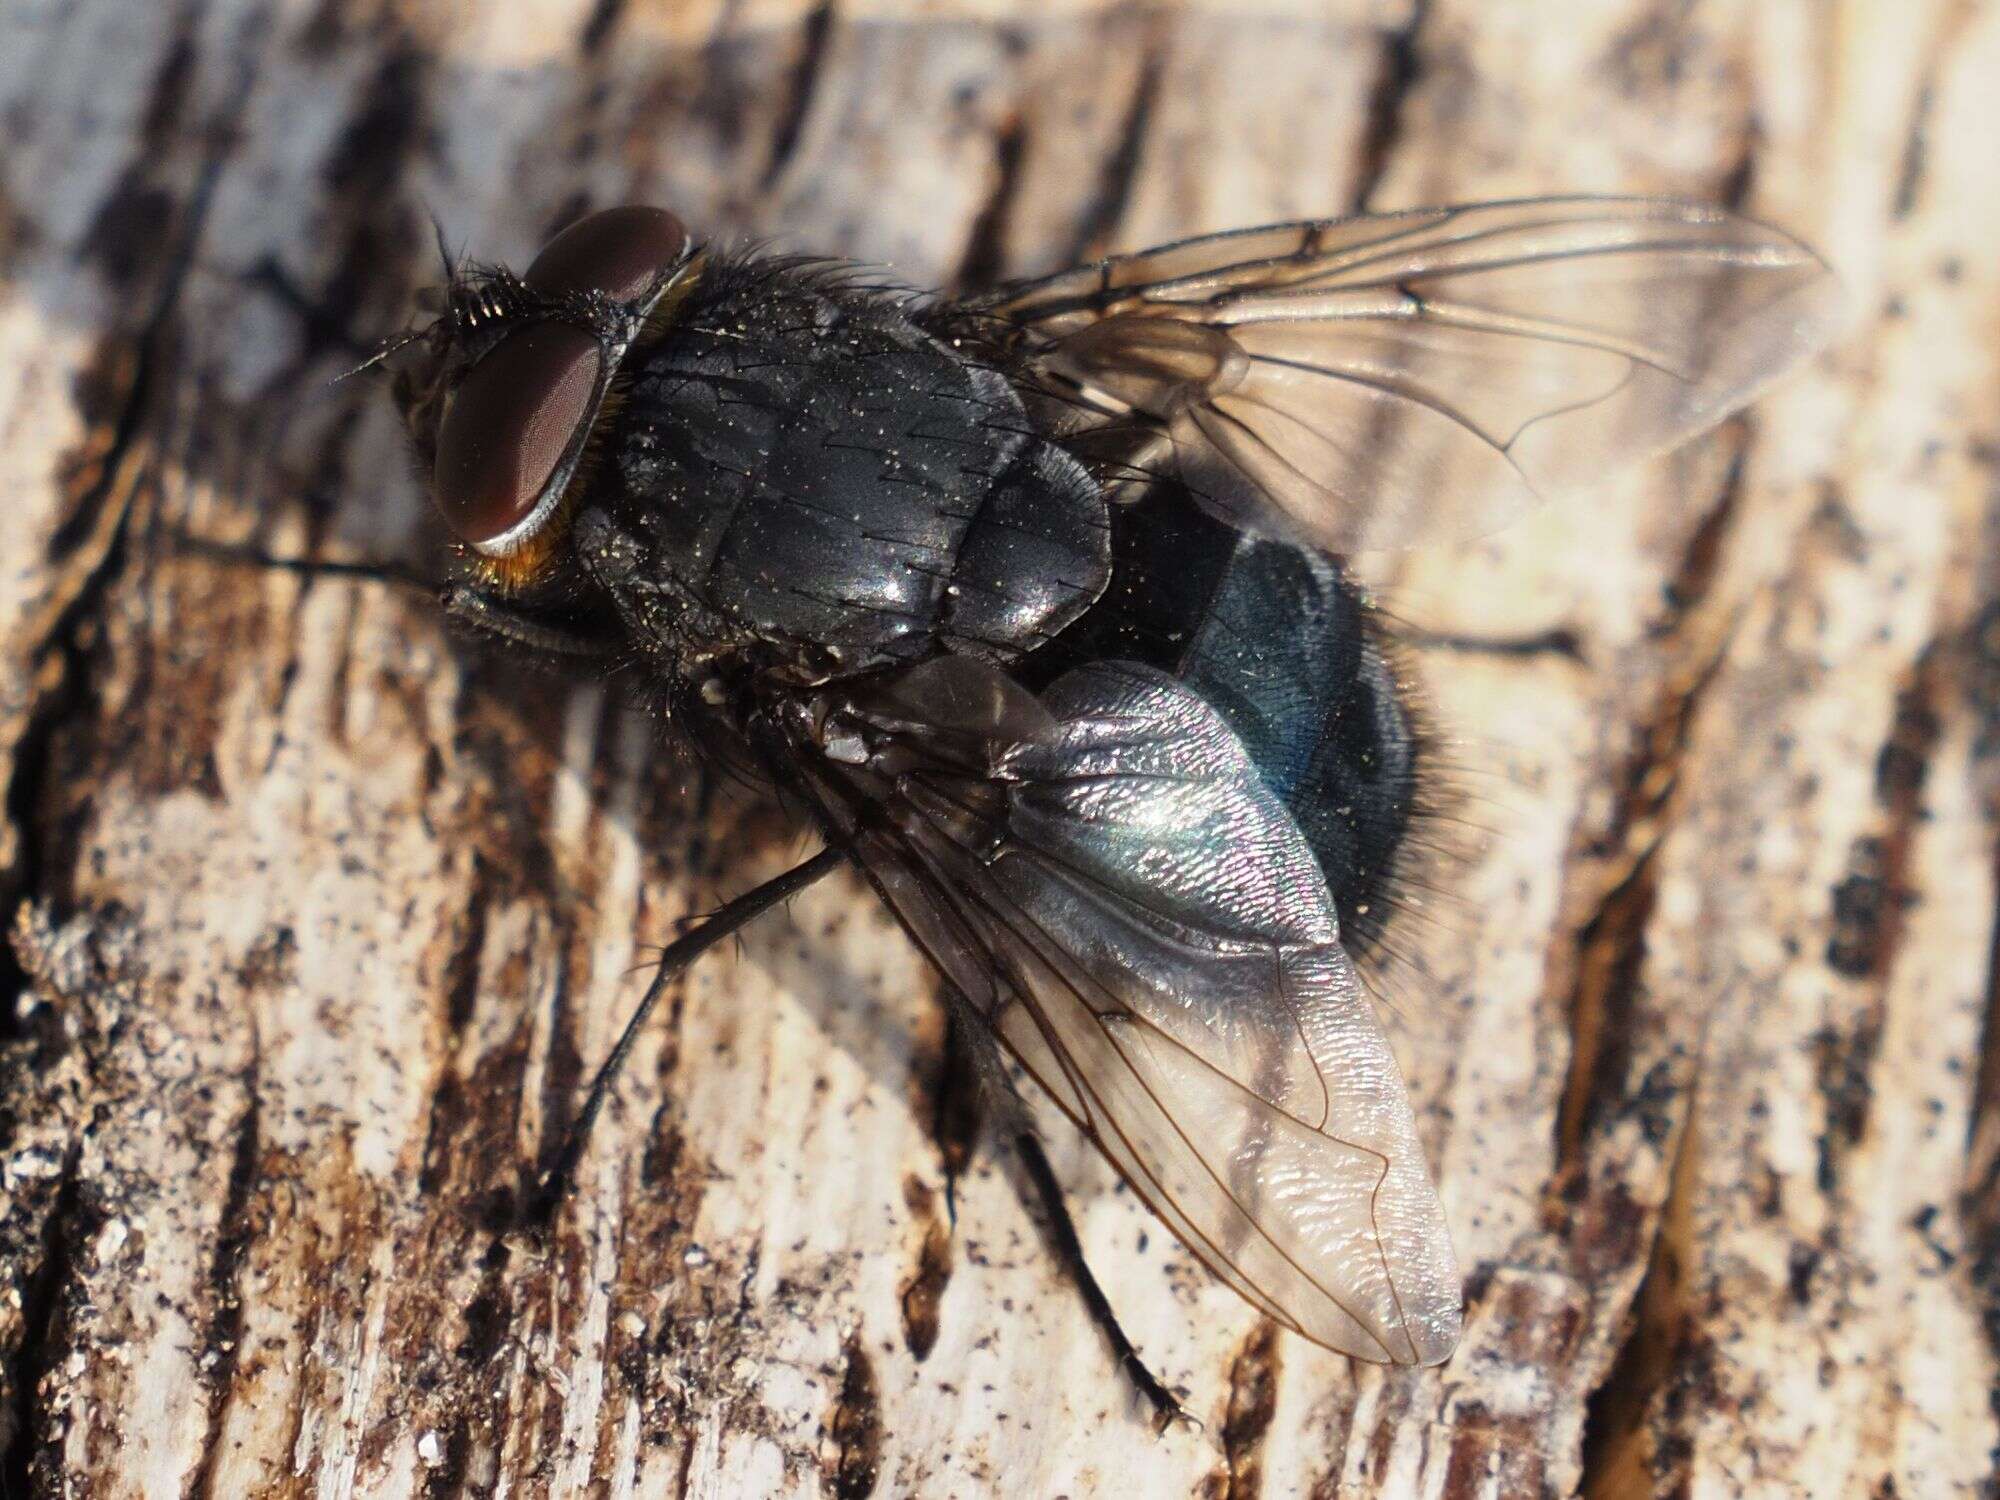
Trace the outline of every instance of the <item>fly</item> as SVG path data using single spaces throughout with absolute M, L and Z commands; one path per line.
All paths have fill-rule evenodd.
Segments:
M 1278 1325 L 1363 1361 L 1436 1365 L 1459 1341 L 1463 1287 L 1406 1091 L 1355 967 L 1378 941 L 1423 788 L 1423 746 L 1388 649 L 1338 556 L 1479 534 L 1716 423 L 1828 339 L 1838 301 L 1825 264 L 1788 235 L 1710 206 L 1641 198 L 1555 198 L 1281 225 L 1183 241 L 963 299 L 890 293 L 836 262 L 725 252 L 655 207 L 605 209 L 557 234 L 525 270 L 453 265 L 441 316 L 399 338 L 395 387 L 427 489 L 459 543 L 463 577 L 444 598 L 453 617 L 530 659 L 637 673 L 670 729 L 810 814 L 826 848 L 673 943 L 580 1114 L 546 1191 L 560 1193 L 619 1063 L 658 995 L 702 950 L 838 866 L 854 865 L 947 982 L 956 1023 L 1004 1089 L 1003 1055 L 1018 1062 L 1207 1268 Z M 1164 1414 L 1178 1409 L 1133 1353 L 1084 1267 L 1084 1290 L 1127 1367 Z M 1060 1216 L 1060 1195 L 1029 1135 L 1030 1168 Z

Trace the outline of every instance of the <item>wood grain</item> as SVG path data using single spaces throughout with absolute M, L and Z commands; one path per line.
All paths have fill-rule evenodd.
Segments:
M 0 885 L 14 917 L 0 1081 L 0 1493 L 85 1495 L 1971 1496 L 2000 1490 L 2000 949 L 2000 199 L 1993 175 L 2000 11 L 1972 0 L 1305 4 L 751 3 L 19 0 L 0 21 L 0 779 Z M 1013 1160 L 981 1141 L 965 1072 L 947 1055 L 935 981 L 855 880 L 812 891 L 697 971 L 644 1041 L 549 1243 L 509 1232 L 507 1211 L 635 997 L 648 946 L 809 845 L 774 812 L 734 797 L 601 691 L 521 677 L 452 641 L 421 590 L 251 566 L 214 548 L 438 570 L 439 543 L 380 387 L 330 379 L 405 318 L 436 267 L 428 216 L 480 255 L 517 262 L 584 206 L 650 198 L 708 229 L 888 263 L 913 284 L 961 284 L 1208 229 L 1356 207 L 1581 190 L 1670 192 L 1731 200 L 1824 246 L 1852 294 L 1852 336 L 1720 436 L 1479 545 L 1370 564 L 1451 741 L 1462 824 L 1382 991 L 1470 1282 L 1466 1343 L 1442 1370 L 1385 1374 L 1281 1336 L 1203 1274 L 1068 1130 L 1049 1133 L 1091 1259 L 1138 1345 L 1206 1425 L 1155 1438 L 1049 1257 Z

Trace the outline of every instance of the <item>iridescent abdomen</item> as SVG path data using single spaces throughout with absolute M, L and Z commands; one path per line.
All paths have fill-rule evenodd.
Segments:
M 1133 659 L 1174 674 L 1218 711 L 1297 822 L 1330 885 L 1347 945 L 1364 951 L 1379 937 L 1390 915 L 1408 833 L 1420 801 L 1422 739 L 1361 593 L 1329 556 L 1283 542 L 1246 537 L 1200 511 L 1178 487 L 1163 483 L 1138 503 L 1114 512 L 1114 575 L 1105 595 L 1025 670 L 1035 685 L 1082 661 Z

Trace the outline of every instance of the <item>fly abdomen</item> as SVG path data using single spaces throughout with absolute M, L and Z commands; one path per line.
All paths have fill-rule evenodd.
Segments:
M 1138 503 L 1113 510 L 1114 576 L 1102 599 L 1030 665 L 1029 680 L 1037 685 L 1082 662 L 1119 659 L 1143 662 L 1180 678 L 1219 713 L 1297 822 L 1328 882 L 1348 945 L 1365 950 L 1382 932 L 1412 820 L 1420 806 L 1421 735 L 1360 593 L 1329 557 L 1285 543 L 1244 536 L 1197 508 L 1179 488 L 1161 484 Z
M 1376 947 L 1394 907 L 1411 824 L 1424 802 L 1422 738 L 1391 661 L 1359 591 L 1327 557 L 1275 541 L 1240 538 L 1182 668 L 1183 679 L 1222 712 L 1294 817 L 1329 881 L 1346 945 L 1358 954 Z M 1288 629 L 1273 630 L 1272 620 L 1288 620 Z

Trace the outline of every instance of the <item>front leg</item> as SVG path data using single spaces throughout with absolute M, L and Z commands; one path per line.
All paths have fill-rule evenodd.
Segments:
M 440 600 L 448 616 L 478 634 L 544 658 L 544 665 L 567 665 L 586 660 L 609 664 L 619 652 L 616 641 L 572 630 L 513 607 L 501 598 L 469 585 L 455 584 L 444 589 Z

